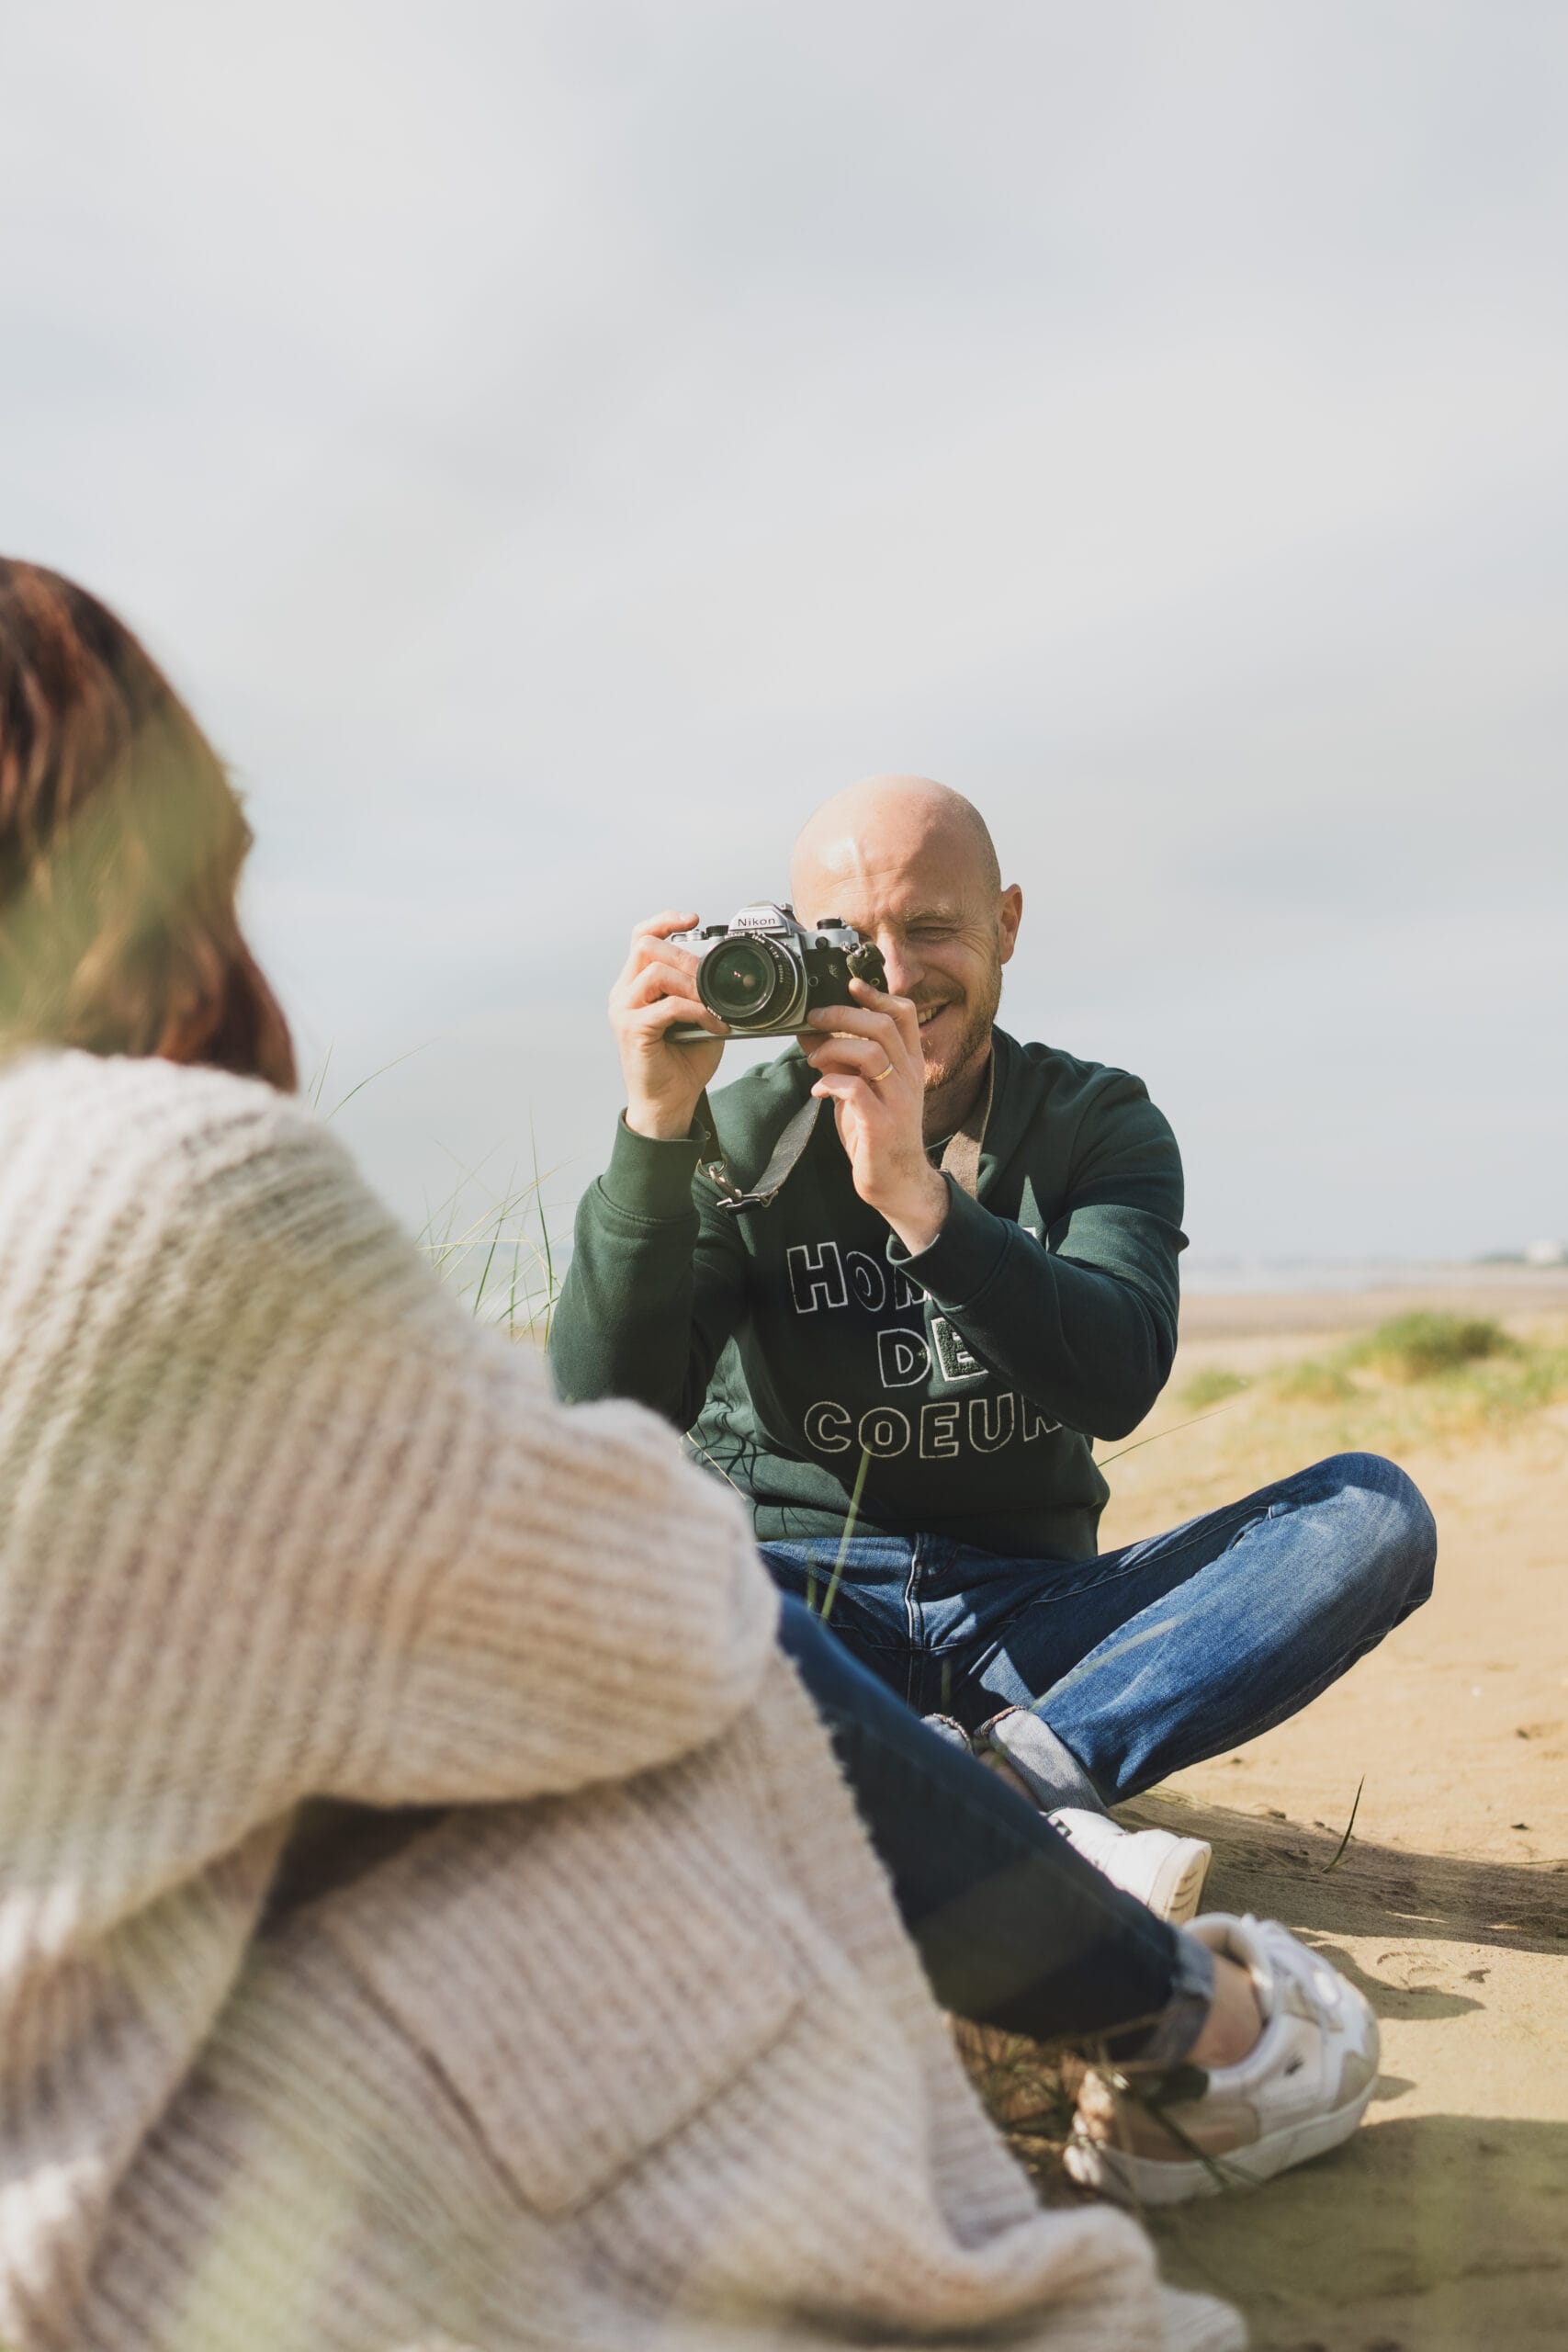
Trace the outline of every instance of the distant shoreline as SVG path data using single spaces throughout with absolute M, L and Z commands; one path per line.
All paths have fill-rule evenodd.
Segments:
M 1425 1305 L 1497 1319 L 1568 1316 L 1568 1268 L 1540 1269 L 1497 1264 L 1368 1269 L 1365 1281 L 1348 1279 L 1349 1269 L 1337 1269 L 1338 1281 L 1313 1283 L 1310 1265 L 1296 1266 L 1292 1286 L 1268 1287 L 1256 1277 L 1232 1289 L 1210 1288 L 1184 1281 L 1180 1321 L 1182 1347 L 1211 1341 L 1353 1332 Z
M 1183 1295 L 1218 1296 L 1293 1295 L 1316 1294 L 1489 1289 L 1509 1294 L 1517 1311 L 1527 1311 L 1538 1299 L 1545 1308 L 1568 1298 L 1568 1264 L 1540 1267 L 1517 1259 L 1441 1261 L 1382 1258 L 1365 1260 L 1243 1258 L 1190 1251 L 1180 1260 Z

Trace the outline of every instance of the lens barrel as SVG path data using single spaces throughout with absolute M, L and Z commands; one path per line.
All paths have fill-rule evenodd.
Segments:
M 782 1030 L 790 1024 L 806 1000 L 805 974 L 796 957 L 773 939 L 754 934 L 730 937 L 716 944 L 703 956 L 697 971 L 697 991 L 705 1006 L 735 1030 Z

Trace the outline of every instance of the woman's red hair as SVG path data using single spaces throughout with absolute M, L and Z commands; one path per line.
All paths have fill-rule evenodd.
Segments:
M 213 749 L 139 640 L 98 601 L 52 571 L 0 557 L 0 1044 L 73 1046 L 104 1055 L 158 1056 L 260 1077 L 287 1091 L 297 1083 L 292 1045 L 282 1012 L 241 935 L 234 899 L 251 837 L 237 797 Z

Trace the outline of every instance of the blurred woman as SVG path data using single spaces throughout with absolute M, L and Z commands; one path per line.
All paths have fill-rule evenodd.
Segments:
M 1180 1936 L 1099 1878 L 1009 1788 L 923 1730 L 795 1611 L 785 1627 L 738 1505 L 683 1463 L 663 1425 L 626 1404 L 563 1409 L 533 1355 L 466 1319 L 294 1091 L 288 1030 L 234 913 L 248 831 L 217 758 L 155 666 L 101 604 L 50 572 L 0 561 L 0 2339 L 14 2352 L 393 2352 L 393 2347 L 839 2345 L 991 2336 L 1072 2352 L 1219 2351 L 1244 2339 L 1224 2306 L 1161 2290 L 1140 2231 L 1103 2208 L 1043 2212 L 967 2089 L 920 1962 L 949 2005 L 1028 2030 L 1107 2039 L 1130 2086 L 1183 2059 L 1218 2070 L 1193 2101 L 1201 2143 L 1261 2173 L 1308 2151 L 1267 2101 L 1306 2067 L 1319 2133 L 1347 2065 L 1376 2063 L 1371 2024 L 1281 1930 L 1224 1920 Z M 1135 2102 L 1085 2135 L 1079 2168 L 1122 2189 L 1182 2195 L 1209 2177 Z M 359 1807 L 305 1850 L 300 1808 L 325 1798 Z

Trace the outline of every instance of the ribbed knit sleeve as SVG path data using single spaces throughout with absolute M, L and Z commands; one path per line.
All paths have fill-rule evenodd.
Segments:
M 384 1801 L 524 1796 L 632 1774 L 714 1737 L 753 1693 L 773 1643 L 777 1598 L 760 1564 L 749 1522 L 739 1502 L 683 1462 L 669 1427 L 635 1405 L 558 1406 L 533 1364 L 503 1368 L 481 1403 L 465 1389 L 448 1402 L 473 1414 L 463 1438 L 477 1456 L 468 1524 L 439 1531 L 428 1552 L 416 1545 L 409 1592 L 420 1595 L 408 1638 L 390 1653 L 399 1678 L 374 1718 L 382 1732 L 378 1748 L 354 1754 L 341 1778 L 342 1792 Z
M 774 1601 L 739 1506 L 682 1463 L 669 1429 L 631 1405 L 563 1408 L 533 1353 L 479 1329 L 446 1294 L 321 1124 L 262 1086 L 147 1064 L 76 1069 L 69 1102 L 40 1077 L 32 1147 L 4 1155 L 0 1221 L 18 1306 L 7 1340 L 10 1444 L 0 1446 L 6 1515 L 0 1649 L 17 1677 L 0 1742 L 25 1742 L 39 1837 L 58 1858 L 63 1818 L 110 1874 L 187 1865 L 313 1791 L 387 1803 L 527 1796 L 642 1770 L 714 1735 L 754 1692 L 772 1638 Z M 3 1193 L 29 1170 L 50 1204 L 32 1223 Z

